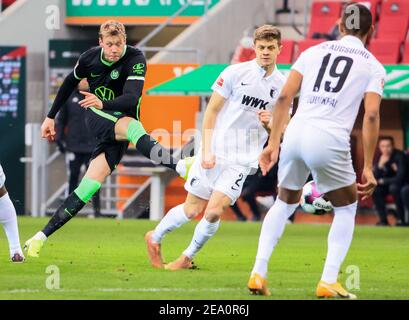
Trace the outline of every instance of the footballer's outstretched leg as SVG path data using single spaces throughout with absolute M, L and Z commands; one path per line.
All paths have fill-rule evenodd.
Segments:
M 26 241 L 24 248 L 27 250 L 28 256 L 33 257 L 38 257 L 43 246 L 48 237 L 64 225 L 78 213 L 100 188 L 102 183 L 111 172 L 110 168 L 105 157 L 105 153 L 101 153 L 96 158 L 92 160 L 84 177 L 77 188 L 67 198 L 57 210 L 42 231 L 37 232 L 33 237 Z

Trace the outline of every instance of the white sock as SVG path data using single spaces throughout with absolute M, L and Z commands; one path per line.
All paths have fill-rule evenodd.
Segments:
M 8 192 L 0 198 L 0 223 L 2 224 L 8 240 L 10 253 L 10 256 L 14 255 L 14 253 L 18 253 L 22 255 L 21 245 L 20 244 L 18 227 L 17 220 L 16 212 L 13 204 L 10 198 Z
M 357 206 L 357 202 L 343 207 L 334 207 L 334 217 L 328 237 L 328 250 L 324 268 L 321 280 L 331 284 L 337 282 L 339 270 L 349 249 L 353 236 Z
M 175 229 L 190 221 L 190 220 L 186 215 L 184 209 L 184 204 L 181 204 L 169 210 L 169 211 L 160 222 L 156 227 L 152 237 L 152 240 L 157 243 L 161 243 L 162 240 L 165 235 Z
M 40 231 L 36 233 L 33 238 L 37 240 L 43 240 L 43 241 L 47 240 L 47 236 L 41 231 Z
M 287 219 L 293 214 L 298 205 L 299 204 L 288 204 L 277 198 L 277 199 L 266 215 L 263 222 L 258 245 L 256 260 L 253 268 L 252 273 L 257 273 L 266 279 L 268 267 L 268 263 L 274 248 L 278 242 L 284 231 Z
M 209 222 L 203 217 L 196 227 L 194 233 L 192 240 L 190 244 L 187 249 L 182 253 L 191 259 L 192 259 L 203 246 L 216 232 L 219 227 L 220 219 L 216 222 L 213 223 Z
M 186 170 L 187 170 L 186 166 L 185 161 L 186 160 L 182 159 L 178 161 L 176 165 L 176 172 L 182 177 L 184 177 L 186 174 Z

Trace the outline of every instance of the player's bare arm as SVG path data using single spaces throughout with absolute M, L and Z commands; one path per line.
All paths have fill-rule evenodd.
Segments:
M 365 111 L 363 121 L 362 136 L 363 134 L 364 163 L 364 167 L 362 175 L 362 184 L 357 184 L 358 190 L 358 194 L 364 199 L 365 199 L 372 195 L 376 187 L 377 183 L 372 170 L 372 163 L 377 143 L 379 133 L 380 119 L 379 112 L 381 100 L 381 96 L 377 93 L 367 92 L 364 98 L 364 103 Z
M 222 108 L 225 102 L 225 98 L 218 93 L 214 91 L 207 106 L 204 116 L 202 128 L 202 162 L 201 164 L 204 169 L 210 169 L 215 166 L 216 160 L 214 155 L 211 150 L 211 143 L 216 120 L 218 114 Z
M 259 160 L 259 164 L 263 175 L 266 175 L 276 162 L 277 162 L 281 137 L 286 125 L 288 122 L 289 109 L 293 100 L 300 88 L 302 80 L 302 76 L 299 72 L 292 70 L 281 92 L 274 109 L 271 124 L 271 131 L 268 145 L 261 154 Z

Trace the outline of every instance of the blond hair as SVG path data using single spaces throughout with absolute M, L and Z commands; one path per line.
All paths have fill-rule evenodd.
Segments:
M 100 40 L 101 38 L 102 40 L 104 36 L 118 36 L 116 35 L 122 36 L 125 40 L 126 38 L 125 26 L 121 23 L 117 21 L 113 20 L 109 20 L 105 22 L 100 26 L 99 35 Z
M 275 39 L 278 43 L 280 46 L 281 42 L 281 33 L 279 29 L 278 28 L 271 25 L 263 25 L 255 30 L 253 38 L 254 39 L 254 43 L 258 40 L 265 40 L 270 41 Z

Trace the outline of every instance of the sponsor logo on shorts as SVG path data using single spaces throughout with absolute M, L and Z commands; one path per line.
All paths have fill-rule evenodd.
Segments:
M 193 187 L 195 187 L 199 185 L 199 179 L 197 177 L 193 177 L 190 182 L 190 185 Z

